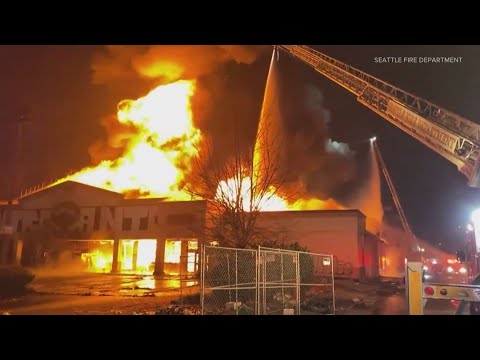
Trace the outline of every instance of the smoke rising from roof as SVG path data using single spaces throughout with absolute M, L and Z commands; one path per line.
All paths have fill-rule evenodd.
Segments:
M 281 84 L 278 90 L 287 137 L 286 146 L 287 161 L 285 166 L 290 174 L 291 183 L 303 190 L 297 195 L 302 197 L 315 198 L 326 200 L 336 195 L 342 187 L 352 181 L 356 175 L 356 171 L 354 155 L 347 144 L 333 141 L 330 137 L 328 126 L 331 120 L 331 113 L 325 106 L 323 94 L 319 88 L 307 83 L 302 77 L 293 77 L 286 71 L 278 72 L 282 78 Z
M 136 87 L 143 83 L 146 92 L 156 85 L 181 79 L 196 78 L 198 86 L 192 101 L 195 124 L 212 143 L 213 151 L 220 156 L 215 160 L 221 161 L 228 158 L 234 149 L 234 141 L 245 147 L 253 145 L 260 115 L 264 86 L 268 69 L 263 62 L 256 62 L 257 58 L 268 59 L 270 46 L 244 46 L 218 45 L 196 46 L 161 45 L 157 46 L 108 46 L 94 58 L 92 66 L 94 83 L 108 85 L 114 91 L 127 87 Z M 355 179 L 357 175 L 355 156 L 348 145 L 331 139 L 328 126 L 331 121 L 330 111 L 326 107 L 322 91 L 310 83 L 283 64 L 286 57 L 281 56 L 280 61 L 275 63 L 277 76 L 275 93 L 279 100 L 282 126 L 285 133 L 284 168 L 289 174 L 286 190 L 297 193 L 299 197 L 326 199 L 333 197 L 338 200 L 340 195 Z M 89 148 L 93 163 L 114 158 L 122 151 L 122 146 L 133 129 L 116 123 L 107 117 L 101 122 L 107 131 L 108 138 L 97 142 Z M 258 84 L 259 91 L 251 91 Z M 137 96 L 143 95 L 139 90 Z M 265 73 L 264 77 L 257 74 Z
M 255 46 L 211 45 L 164 45 L 142 46 L 106 46 L 104 51 L 96 56 L 92 65 L 94 84 L 112 84 L 133 79 L 140 77 L 154 80 L 161 83 L 170 82 L 182 79 L 195 79 L 215 71 L 219 66 L 231 61 L 241 64 L 250 64 L 255 61 L 263 47 Z
M 366 225 L 368 230 L 373 233 L 380 233 L 382 225 L 384 213 L 381 198 L 381 176 L 377 156 L 372 143 L 370 145 L 368 164 L 369 166 L 368 173 L 365 177 L 365 181 L 361 185 L 352 195 L 349 201 L 350 206 L 357 208 L 367 216 Z
M 136 98 L 145 94 L 156 86 L 182 79 L 197 79 L 197 87 L 191 103 L 194 116 L 194 125 L 202 131 L 205 136 L 213 140 L 216 151 L 228 153 L 234 117 L 239 123 L 246 123 L 244 112 L 249 112 L 252 107 L 251 99 L 237 90 L 226 89 L 229 85 L 225 79 L 226 68 L 230 64 L 250 65 L 270 47 L 266 46 L 234 45 L 180 45 L 116 46 L 105 46 L 93 59 L 91 67 L 93 83 L 107 86 L 109 90 L 119 101 L 127 97 Z M 135 128 L 117 123 L 113 114 L 102 119 L 101 124 L 106 129 L 107 137 L 96 141 L 88 150 L 93 164 L 97 164 L 103 160 L 111 160 L 121 155 L 127 138 L 135 132 Z M 248 134 L 251 126 L 247 125 L 245 130 Z M 241 136 L 240 142 L 244 141 L 247 136 Z M 228 118 L 225 117 L 226 112 L 230 112 Z

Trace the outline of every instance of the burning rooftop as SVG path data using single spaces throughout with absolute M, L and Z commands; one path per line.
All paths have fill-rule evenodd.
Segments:
M 186 79 L 157 86 L 145 95 L 135 100 L 123 100 L 118 103 L 116 115 L 107 127 L 107 145 L 118 150 L 117 155 L 105 154 L 103 160 L 69 175 L 49 185 L 36 187 L 22 194 L 21 198 L 45 189 L 65 182 L 72 181 L 99 188 L 123 195 L 124 199 L 145 199 L 180 200 L 184 201 L 200 199 L 198 195 L 186 190 L 185 186 L 192 173 L 193 164 L 200 158 L 205 135 L 195 125 L 195 115 L 192 104 L 198 85 L 196 80 Z M 275 175 L 269 172 L 272 167 L 276 167 L 284 155 L 278 144 L 286 141 L 285 134 L 281 119 L 282 113 L 277 94 L 278 76 L 273 55 L 254 147 L 253 165 L 242 166 L 242 175 L 227 173 L 221 174 L 215 179 L 213 192 L 216 199 L 224 198 L 234 202 L 239 200 L 244 211 L 316 210 L 323 209 L 345 209 L 346 207 L 331 199 L 319 199 L 313 195 L 302 192 L 295 197 L 289 197 L 284 192 L 280 192 L 276 184 L 270 182 Z M 264 153 L 266 147 L 270 150 L 269 154 Z

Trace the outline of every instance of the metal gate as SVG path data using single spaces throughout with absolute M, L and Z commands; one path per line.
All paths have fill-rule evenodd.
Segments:
M 290 315 L 300 314 L 300 291 L 299 268 L 299 256 L 298 252 L 264 248 L 259 248 L 258 252 L 259 256 L 258 268 L 259 272 L 258 280 L 259 290 L 258 294 L 259 314 L 292 314 Z
M 202 314 L 241 314 L 250 315 L 259 314 L 266 315 L 335 314 L 333 262 L 333 256 L 296 251 L 260 247 L 256 249 L 244 249 L 204 246 L 202 250 L 201 281 L 201 298 Z

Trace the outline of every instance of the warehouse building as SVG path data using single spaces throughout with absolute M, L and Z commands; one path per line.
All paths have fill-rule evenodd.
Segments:
M 25 266 L 63 265 L 74 270 L 107 273 L 121 273 L 183 275 L 195 274 L 199 272 L 200 249 L 205 240 L 204 232 L 207 208 L 206 201 L 172 201 L 164 199 L 127 199 L 121 194 L 71 181 L 67 181 L 23 197 L 12 203 L 0 203 L 0 264 L 18 262 Z M 267 230 L 267 239 L 284 242 L 296 242 L 313 253 L 334 254 L 334 272 L 339 276 L 376 278 L 381 274 L 385 261 L 381 261 L 379 252 L 383 245 L 379 239 L 366 230 L 364 214 L 357 210 L 318 210 L 314 211 L 292 211 L 262 212 L 258 218 L 258 226 Z

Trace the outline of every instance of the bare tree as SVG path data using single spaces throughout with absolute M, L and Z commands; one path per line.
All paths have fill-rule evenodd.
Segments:
M 263 238 L 264 229 L 257 225 L 258 216 L 261 210 L 268 208 L 272 201 L 278 200 L 284 186 L 287 172 L 282 167 L 285 163 L 283 159 L 283 135 L 277 123 L 277 129 L 273 129 L 266 117 L 260 121 L 255 144 L 243 150 L 238 141 L 238 137 L 234 133 L 234 152 L 226 161 L 219 161 L 210 142 L 206 141 L 199 152 L 200 156 L 196 160 L 194 164 L 195 181 L 185 188 L 193 195 L 207 200 L 207 219 L 206 234 L 209 239 L 217 241 L 223 245 L 245 248 L 254 244 Z M 286 194 L 281 194 L 284 199 Z

